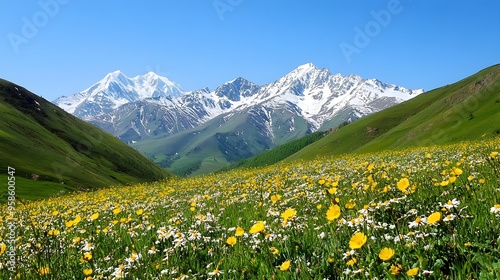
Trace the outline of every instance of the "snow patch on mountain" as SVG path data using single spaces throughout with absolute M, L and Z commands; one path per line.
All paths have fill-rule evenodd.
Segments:
M 231 118 L 241 113 L 249 114 L 255 125 L 262 125 L 262 137 L 275 138 L 273 118 L 274 113 L 282 110 L 307 121 L 313 131 L 319 129 L 327 122 L 339 116 L 348 116 L 349 120 L 373 113 L 402 102 L 422 93 L 424 90 L 411 90 L 374 79 L 364 79 L 357 75 L 344 76 L 340 74 L 331 74 L 328 69 L 319 69 L 310 62 L 298 67 L 272 83 L 261 86 L 239 77 L 225 83 L 212 91 L 207 88 L 185 92 L 175 83 L 152 72 L 131 78 L 118 71 L 107 74 L 103 79 L 82 92 L 55 100 L 55 104 L 78 117 L 91 122 L 120 137 L 134 130 L 134 141 L 160 134 L 171 134 L 200 125 L 222 115 L 221 127 Z M 288 122 L 290 126 L 289 131 L 294 131 L 295 120 L 293 116 Z
M 131 78 L 127 77 L 121 71 L 115 71 L 108 74 L 100 81 L 83 91 L 68 97 L 64 96 L 55 100 L 54 103 L 63 109 L 72 114 L 85 120 L 92 120 L 96 118 L 100 118 L 104 115 L 123 105 L 148 98 L 171 97 L 178 97 L 182 95 L 183 91 L 180 86 L 163 77 L 151 72 Z

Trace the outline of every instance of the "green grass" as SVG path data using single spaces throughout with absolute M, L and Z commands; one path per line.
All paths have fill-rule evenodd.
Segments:
M 68 194 L 60 197 L 23 204 L 17 202 L 13 218 L 5 205 L 0 207 L 0 262 L 6 264 L 10 247 L 17 250 L 15 273 L 0 268 L 0 279 L 19 274 L 20 279 L 85 279 L 84 271 L 94 278 L 112 278 L 122 271 L 129 279 L 178 279 L 184 277 L 203 279 L 227 279 L 411 279 L 406 274 L 416 270 L 415 279 L 498 279 L 500 275 L 500 252 L 497 239 L 500 234 L 500 156 L 500 141 L 495 140 L 466 142 L 453 145 L 328 157 L 312 161 L 303 161 L 188 178 L 178 178 L 160 182 L 123 187 L 112 187 L 90 192 Z M 9 245 L 9 224 L 14 221 L 17 227 L 15 247 Z M 378 254 L 386 247 L 395 251 L 383 260 Z M 367 237 L 354 245 L 352 238 L 359 235 Z
M 15 192 L 17 197 L 26 200 L 37 200 L 44 199 L 69 193 L 77 191 L 76 189 L 72 188 L 60 183 L 51 182 L 43 181 L 35 181 L 31 179 L 16 176 L 15 183 Z M 6 187 L 0 191 L 0 204 L 6 203 L 9 195 Z M 0 177 L 0 182 L 2 182 L 2 185 L 7 186 L 8 180 L 8 176 L 2 174 Z
M 38 188 L 45 188 L 48 183 L 59 184 L 64 183 L 66 187 L 91 189 L 105 187 L 110 185 L 136 183 L 143 181 L 151 181 L 161 179 L 171 175 L 170 173 L 146 159 L 139 153 L 112 136 L 93 126 L 78 119 L 40 97 L 17 85 L 12 84 L 4 80 L 0 80 L 0 132 L 1 170 L 7 170 L 7 166 L 14 167 L 21 178 L 31 178 L 31 174 L 39 175 L 39 181 L 30 184 L 34 193 L 38 192 Z M 55 187 L 40 193 L 51 193 L 56 194 L 59 190 Z
M 324 132 L 316 132 L 309 135 L 296 139 L 272 149 L 264 152 L 254 157 L 240 161 L 236 163 L 230 165 L 219 170 L 219 172 L 232 170 L 238 168 L 244 168 L 261 167 L 270 165 L 275 164 L 283 160 L 307 146 L 317 141 L 327 134 Z

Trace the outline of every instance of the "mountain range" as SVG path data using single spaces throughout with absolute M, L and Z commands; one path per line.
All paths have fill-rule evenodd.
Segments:
M 495 138 L 500 140 L 500 63 L 482 70 L 475 74 L 459 81 L 427 92 L 412 99 L 376 113 L 372 114 L 352 123 L 346 124 L 330 132 L 317 132 L 294 140 L 253 157 L 230 165 L 220 170 L 222 172 L 238 168 L 253 168 L 276 164 L 282 161 L 286 162 L 312 160 L 321 157 L 326 158 L 343 154 L 388 152 L 412 147 L 417 149 L 413 153 L 418 153 L 419 147 L 439 146 L 453 144 L 461 142 L 465 145 L 472 141 Z
M 54 103 L 70 113 L 103 129 L 129 144 L 153 160 L 178 173 L 185 174 L 209 172 L 235 161 L 250 157 L 276 146 L 318 130 L 327 130 L 400 103 L 420 94 L 423 90 L 411 90 L 374 79 L 364 79 L 356 75 L 331 74 L 328 69 L 320 69 L 310 63 L 300 66 L 274 82 L 264 85 L 259 85 L 240 77 L 227 82 L 213 90 L 207 88 L 193 91 L 183 91 L 179 85 L 152 72 L 131 78 L 116 70 L 87 89 L 71 96 L 58 98 Z

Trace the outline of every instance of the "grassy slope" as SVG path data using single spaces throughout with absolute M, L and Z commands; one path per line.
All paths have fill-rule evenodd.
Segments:
M 305 148 L 288 158 L 286 160 L 312 159 L 318 156 L 324 156 L 354 152 L 369 152 L 413 146 L 426 146 L 436 144 L 445 144 L 488 137 L 498 136 L 500 132 L 500 65 L 494 65 L 456 83 L 427 92 L 408 101 L 361 119 L 342 128 Z
M 274 164 L 284 159 L 297 152 L 303 148 L 317 141 L 322 138 L 326 134 L 323 132 L 316 132 L 309 135 L 291 141 L 272 149 L 262 153 L 254 157 L 240 161 L 222 169 L 219 171 L 227 171 L 238 168 L 244 168 L 261 167 Z
M 97 188 L 117 184 L 124 184 L 157 180 L 171 175 L 170 174 L 112 136 L 95 127 L 76 118 L 42 98 L 21 87 L 4 80 L 0 80 L 0 149 L 2 170 L 6 170 L 8 165 L 16 168 L 16 175 L 19 180 L 17 187 L 18 195 L 27 194 L 26 198 L 39 198 L 48 196 L 59 192 L 81 188 Z M 39 181 L 31 181 L 31 174 L 36 174 L 40 176 Z M 0 190 L 0 195 L 6 192 Z

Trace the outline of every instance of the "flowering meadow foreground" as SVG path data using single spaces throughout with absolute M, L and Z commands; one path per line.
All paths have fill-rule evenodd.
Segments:
M 500 279 L 500 155 L 500 142 L 496 140 L 427 148 L 420 148 L 374 154 L 350 155 L 307 162 L 287 163 L 261 169 L 241 170 L 186 179 L 177 179 L 128 187 L 117 187 L 22 204 L 18 200 L 14 217 L 6 216 L 6 206 L 1 206 L 0 278 L 39 279 L 336 279 L 407 279 L 411 278 L 450 279 Z M 9 271 L 7 237 L 9 233 L 7 222 L 11 217 L 17 220 L 15 273 Z

